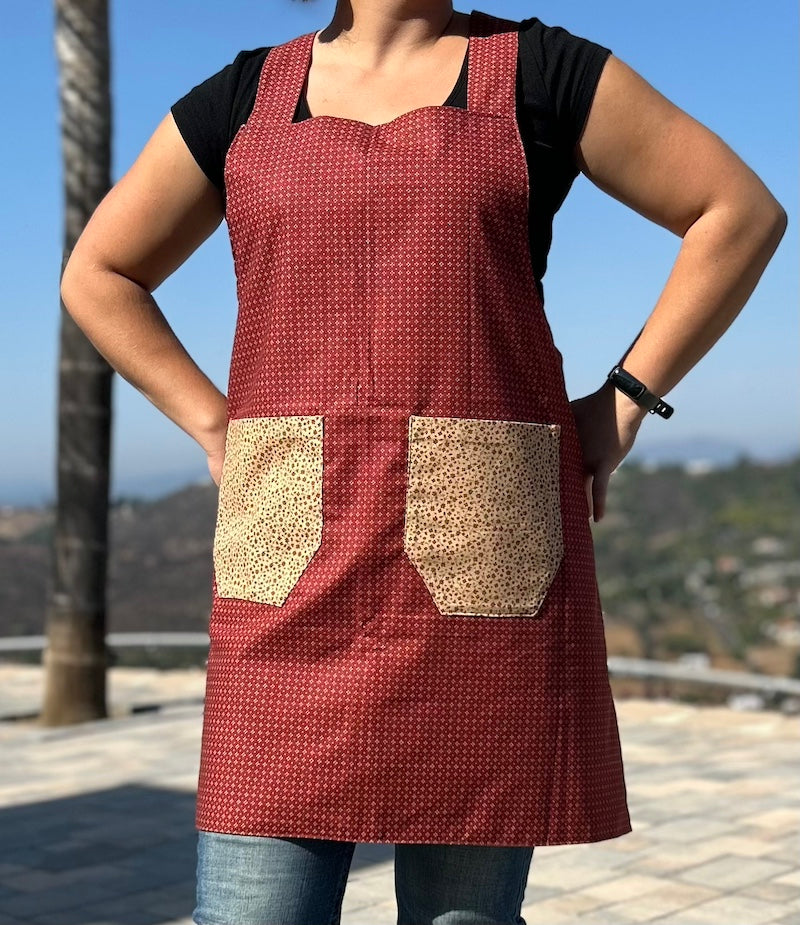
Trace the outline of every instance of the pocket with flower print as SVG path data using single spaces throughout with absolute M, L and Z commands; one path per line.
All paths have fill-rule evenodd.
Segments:
M 323 515 L 322 498 L 323 416 L 310 415 L 229 419 L 228 424 L 213 545 L 213 562 L 218 596 L 282 606 L 311 561 L 322 540 Z
M 560 428 L 559 424 L 412 415 L 408 423 L 408 473 L 403 548 L 427 587 L 439 612 L 448 615 L 511 616 L 535 616 L 542 606 L 564 555 L 560 497 Z

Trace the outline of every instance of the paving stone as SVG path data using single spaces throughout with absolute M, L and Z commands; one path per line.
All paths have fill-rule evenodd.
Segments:
M 158 916 L 160 922 L 165 918 L 184 917 L 191 914 L 196 902 L 195 894 L 193 889 L 185 888 L 168 895 L 164 895 L 161 899 L 143 904 L 143 911 L 151 912 Z
M 656 844 L 636 857 L 632 870 L 639 873 L 661 876 L 669 874 L 674 877 L 678 872 L 710 860 L 719 856 L 717 848 L 710 841 L 693 843 L 682 847 L 670 842 Z
M 694 915 L 691 909 L 687 909 L 678 913 L 652 919 L 647 925 L 712 925 L 706 917 L 698 917 Z M 713 925 L 733 925 L 733 922 L 722 920 L 714 920 Z M 751 925 L 751 923 L 742 921 L 741 925 Z M 740 925 L 740 920 L 736 920 L 736 925 Z M 613 924 L 607 921 L 607 925 Z
M 81 847 L 69 851 L 53 852 L 42 851 L 40 863 L 41 867 L 49 871 L 63 871 L 123 859 L 131 853 L 131 848 L 122 842 L 121 837 L 115 845 L 104 842 L 94 844 L 85 842 Z
M 781 874 L 774 878 L 775 882 L 783 884 L 788 884 L 794 886 L 800 886 L 800 869 L 796 869 L 789 872 Z
M 540 863 L 538 870 L 539 881 L 546 883 L 548 887 L 564 891 L 570 891 L 581 890 L 593 884 L 599 884 L 615 878 L 617 873 L 598 867 L 593 867 L 587 863 L 566 865 L 559 861 Z
M 551 898 L 562 897 L 564 894 L 562 890 L 553 889 L 537 883 L 533 883 L 529 880 L 524 897 L 524 904 L 537 904 Z
M 667 915 L 717 897 L 716 891 L 693 885 L 669 883 L 661 888 L 633 898 L 629 898 L 622 902 L 610 904 L 603 907 L 608 922 L 650 922 L 659 917 Z
M 528 909 L 531 916 L 531 921 L 548 925 L 552 922 L 570 921 L 575 919 L 582 914 L 594 911 L 605 904 L 601 899 L 581 892 L 559 896 L 551 899 L 533 903 L 524 903 L 523 907 Z
M 342 919 L 343 925 L 385 925 L 396 922 L 397 916 L 397 908 L 396 901 L 379 903 L 369 907 L 364 907 L 350 911 L 344 901 L 342 907 Z
M 548 909 L 543 910 L 539 904 L 529 905 L 523 905 L 521 911 L 524 922 L 528 925 L 567 925 L 567 923 L 573 923 L 577 920 L 574 914 L 562 911 L 557 908 L 552 906 Z M 377 925 L 377 923 L 372 923 L 372 925 Z
M 789 869 L 787 865 L 760 859 L 743 859 L 734 855 L 727 855 L 680 872 L 678 878 L 685 881 L 698 883 L 720 890 L 731 891 L 738 890 L 747 885 L 778 876 Z
M 140 891 L 144 885 L 152 885 L 152 876 L 146 881 L 141 872 L 132 870 L 116 865 L 97 865 L 93 867 L 81 868 L 67 873 L 71 874 L 73 880 L 81 883 L 90 882 L 98 883 L 113 893 L 114 896 L 125 896 Z M 157 885 L 167 882 L 175 882 L 171 881 L 159 881 Z
M 795 865 L 800 854 L 800 844 L 793 844 L 780 847 L 776 850 L 772 850 L 765 856 L 769 859 L 784 862 L 788 862 Z
M 626 918 L 622 918 L 611 920 L 606 907 L 576 916 L 573 921 L 582 925 L 611 925 L 612 920 L 617 925 L 627 925 L 631 920 Z
M 393 876 L 391 881 L 388 876 L 381 878 L 372 878 L 368 880 L 348 881 L 345 891 L 349 911 L 373 906 L 387 900 L 387 891 L 394 895 Z
M 164 917 L 154 913 L 144 912 L 132 906 L 127 908 L 124 912 L 116 915 L 110 914 L 103 905 L 91 905 L 64 911 L 60 913 L 51 913 L 29 920 L 36 925 L 164 925 Z
M 37 925 L 89 925 L 92 916 L 82 908 L 79 907 L 68 910 L 54 910 L 24 921 Z
M 13 886 L 13 891 L 19 893 L 42 892 L 40 891 L 55 890 L 74 882 L 74 875 L 72 870 L 54 872 L 45 870 L 27 869 L 25 871 L 14 876 L 10 882 Z
M 733 854 L 745 857 L 763 857 L 768 855 L 775 845 L 765 840 L 759 840 L 752 838 L 746 838 L 733 834 L 712 839 L 707 842 L 708 848 L 718 855 Z
M 38 846 L 34 845 L 19 849 L 10 844 L 4 846 L 0 843 L 0 868 L 12 867 L 35 868 L 40 864 L 42 857 L 42 851 Z M 5 881 L 6 875 L 0 874 L 0 882 Z
M 775 808 L 750 816 L 745 816 L 740 820 L 746 824 L 757 825 L 775 832 L 777 834 L 797 832 L 800 821 L 800 813 L 794 808 Z
M 77 883 L 70 886 L 49 890 L 18 894 L 5 902 L 3 912 L 11 917 L 28 918 L 41 914 L 67 910 L 95 901 L 114 897 L 113 891 L 99 884 L 85 884 Z
M 663 888 L 667 885 L 667 881 L 659 878 L 645 876 L 637 874 L 632 874 L 588 886 L 583 889 L 584 896 L 596 897 L 606 903 L 618 902 L 623 900 L 636 898 Z
M 699 841 L 705 841 L 718 835 L 731 834 L 737 830 L 735 821 L 718 820 L 700 815 L 693 815 L 678 818 L 654 827 L 649 832 L 651 838 L 657 841 L 670 841 L 683 844 Z
M 0 885 L 0 911 L 5 907 L 6 901 L 18 895 L 18 891 L 9 886 Z
M 616 870 L 619 876 L 619 868 L 624 868 L 634 863 L 637 853 L 642 850 L 645 843 L 641 839 L 638 843 L 639 847 L 634 846 L 632 850 L 623 849 L 622 845 L 607 848 L 599 847 L 593 847 L 590 854 L 587 854 L 585 863 L 610 870 Z
M 748 925 L 760 925 L 773 922 L 786 914 L 785 906 L 775 903 L 766 902 L 756 899 L 737 895 L 720 897 L 692 907 L 687 912 L 687 925 L 721 925 L 721 923 L 742 923 Z
M 661 824 L 671 822 L 675 820 L 675 807 L 664 802 L 652 800 L 643 804 L 630 806 L 630 812 L 633 829 L 636 830 L 640 821 L 650 826 L 654 827 Z
M 608 856 L 621 853 L 624 855 L 628 854 L 637 853 L 652 846 L 654 842 L 648 830 L 650 828 L 637 823 L 636 830 L 632 832 L 613 840 L 613 845 L 606 850 Z M 593 846 L 593 855 L 604 849 Z
M 774 902 L 788 902 L 800 898 L 800 885 L 795 885 L 773 879 L 752 884 L 740 891 L 744 895 Z

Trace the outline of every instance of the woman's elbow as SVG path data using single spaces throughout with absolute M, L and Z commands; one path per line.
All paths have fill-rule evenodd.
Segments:
M 771 197 L 770 225 L 771 235 L 775 240 L 776 245 L 782 238 L 788 226 L 788 216 L 786 211 L 780 203 L 773 197 Z
M 787 212 L 762 182 L 756 179 L 751 182 L 730 188 L 720 197 L 712 210 L 727 229 L 727 234 L 732 241 L 745 242 L 759 251 L 763 248 L 774 251 L 784 234 L 788 223 Z
M 88 296 L 92 289 L 97 267 L 87 260 L 84 253 L 77 247 L 71 253 L 62 271 L 60 283 L 60 295 L 62 303 L 69 314 L 77 321 L 82 306 L 89 301 Z
M 82 286 L 81 282 L 82 276 L 80 268 L 71 255 L 62 271 L 60 283 L 60 294 L 61 300 L 67 312 L 74 317 L 76 309 L 80 302 L 80 293 Z
M 748 213 L 748 222 L 751 232 L 757 233 L 760 238 L 776 247 L 782 238 L 786 230 L 788 222 L 787 212 L 780 203 L 763 184 L 752 198 Z

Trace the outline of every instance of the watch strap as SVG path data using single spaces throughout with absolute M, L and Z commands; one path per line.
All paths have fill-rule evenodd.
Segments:
M 621 391 L 652 414 L 656 414 L 667 419 L 672 415 L 674 408 L 647 388 L 643 383 L 618 364 L 609 373 L 607 378 Z

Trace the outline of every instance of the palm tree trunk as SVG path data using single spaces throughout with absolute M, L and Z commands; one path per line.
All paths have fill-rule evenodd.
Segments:
M 112 370 L 61 304 L 58 420 L 57 491 L 51 578 L 46 617 L 47 647 L 44 652 L 45 686 L 41 722 L 45 725 L 59 725 L 106 717 L 106 593 Z M 62 149 L 65 197 L 65 235 L 62 271 L 81 231 L 110 187 L 111 159 L 110 47 L 108 29 L 108 0 L 56 0 L 55 45 L 59 68 Z

